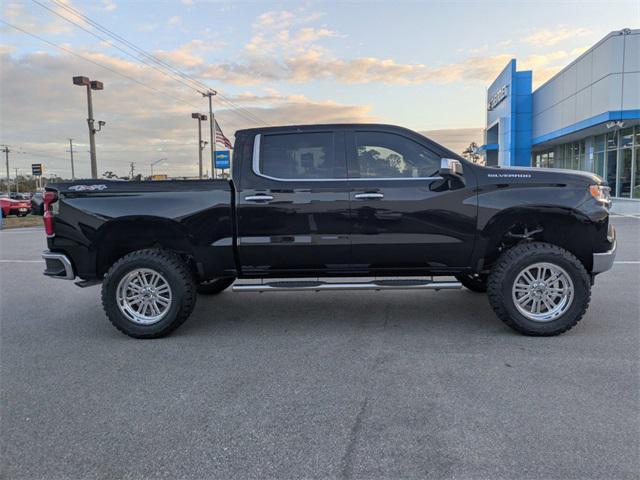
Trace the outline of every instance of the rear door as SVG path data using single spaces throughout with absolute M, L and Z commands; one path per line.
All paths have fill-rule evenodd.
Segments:
M 413 136 L 401 129 L 397 131 L 380 128 L 364 128 L 348 131 L 346 138 L 352 218 L 352 260 L 354 268 L 372 273 L 445 270 L 450 267 L 467 265 L 472 251 L 475 234 L 477 204 L 475 186 L 475 176 L 470 168 L 464 175 L 466 185 L 460 188 L 452 188 L 447 181 L 437 175 L 444 150 L 417 135 Z
M 243 160 L 242 174 L 237 196 L 239 257 L 243 273 L 248 275 L 311 274 L 338 273 L 347 269 L 350 259 L 349 220 L 349 187 L 346 178 L 345 138 L 343 130 L 304 127 L 293 130 L 269 130 L 255 136 L 253 148 L 253 161 L 247 158 Z

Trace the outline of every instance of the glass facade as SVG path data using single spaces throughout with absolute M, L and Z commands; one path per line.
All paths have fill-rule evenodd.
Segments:
M 591 136 L 581 140 L 557 145 L 550 148 L 532 153 L 532 166 L 544 168 L 561 168 L 588 171 L 593 172 L 606 179 L 616 197 L 640 199 L 640 124 L 596 136 Z

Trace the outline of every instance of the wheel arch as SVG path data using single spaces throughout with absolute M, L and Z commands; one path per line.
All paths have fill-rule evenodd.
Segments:
M 193 257 L 194 251 L 189 234 L 182 225 L 175 221 L 165 218 L 149 216 L 136 216 L 119 218 L 108 222 L 96 232 L 96 273 L 100 277 L 119 259 L 131 252 L 151 248 L 159 248 L 169 250 L 186 257 Z
M 480 235 L 481 240 L 478 254 L 484 268 L 490 267 L 502 252 L 523 241 L 536 240 L 556 245 L 570 252 L 578 258 L 587 270 L 591 271 L 592 265 L 593 242 L 596 237 L 598 226 L 584 214 L 575 209 L 552 206 L 520 206 L 503 210 L 491 218 L 486 224 Z

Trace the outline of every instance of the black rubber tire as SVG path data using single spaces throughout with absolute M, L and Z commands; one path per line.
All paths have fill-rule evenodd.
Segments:
M 199 294 L 210 295 L 214 295 L 219 293 L 228 288 L 236 279 L 232 277 L 227 278 L 223 278 L 208 280 L 200 283 L 197 287 L 197 291 Z
M 104 278 L 102 286 L 102 302 L 104 310 L 112 324 L 123 333 L 134 338 L 143 339 L 159 338 L 165 336 L 184 323 L 194 309 L 197 296 L 193 276 L 186 264 L 179 256 L 169 251 L 154 249 L 146 249 L 130 253 L 118 260 L 109 270 Z M 136 268 L 151 268 L 161 273 L 170 285 L 174 299 L 167 315 L 157 323 L 149 325 L 143 325 L 137 324 L 128 319 L 120 310 L 117 304 L 116 293 L 118 284 L 124 275 Z
M 574 255 L 558 246 L 541 242 L 534 242 L 520 244 L 503 253 L 494 266 L 489 276 L 487 289 L 489 301 L 496 314 L 506 325 L 523 334 L 533 336 L 553 336 L 561 334 L 571 329 L 581 320 L 589 305 L 591 293 L 591 285 L 590 278 L 584 266 Z M 574 298 L 569 310 L 556 319 L 548 322 L 538 322 L 528 319 L 519 312 L 515 306 L 512 297 L 512 285 L 520 271 L 527 266 L 539 262 L 546 262 L 555 264 L 563 268 L 570 275 L 574 288 Z
M 461 274 L 454 277 L 464 286 L 468 289 L 474 292 L 481 293 L 485 293 L 487 290 L 488 275 L 484 274 Z

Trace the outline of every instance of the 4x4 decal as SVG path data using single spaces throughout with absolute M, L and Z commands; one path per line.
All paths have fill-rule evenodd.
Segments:
M 76 185 L 69 187 L 69 190 L 78 191 L 96 191 L 96 190 L 100 191 L 106 189 L 107 189 L 107 185 L 103 184 L 98 184 L 94 185 Z

